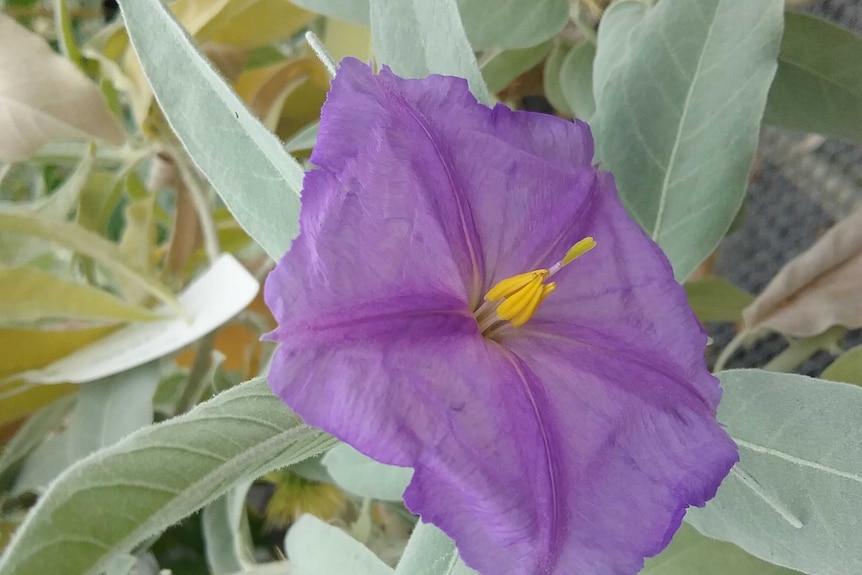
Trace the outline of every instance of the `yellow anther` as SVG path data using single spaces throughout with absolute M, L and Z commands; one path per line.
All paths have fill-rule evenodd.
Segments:
M 546 298 L 556 289 L 557 285 L 554 281 L 550 283 L 543 286 L 543 292 L 539 301 L 539 304 L 543 303 Z
M 520 327 L 532 318 L 541 304 L 556 288 L 557 284 L 553 282 L 545 284 L 544 282 L 568 264 L 595 247 L 596 243 L 592 237 L 586 237 L 570 248 L 563 258 L 548 269 L 540 269 L 520 274 L 501 280 L 486 293 L 484 302 L 475 313 L 480 329 L 484 335 L 493 334 L 499 325 L 508 320 L 513 327 Z
M 543 291 L 543 284 L 544 274 L 537 276 L 522 288 L 505 299 L 497 308 L 497 315 L 500 319 L 507 320 L 511 320 L 526 310 L 532 305 L 534 310 L 538 305 L 538 301 Z
M 511 318 L 510 323 L 515 327 L 519 327 L 526 323 L 535 313 L 545 296 L 547 286 L 542 285 L 539 289 L 535 290 L 532 294 L 528 302 L 518 314 Z
M 575 244 L 570 248 L 560 263 L 563 266 L 567 265 L 579 257 L 592 249 L 597 245 L 595 240 L 591 237 L 586 237 Z
M 542 269 L 516 275 L 502 280 L 493 286 L 485 295 L 485 300 L 494 302 L 504 298 L 508 298 L 522 289 L 537 278 L 543 279 L 547 274 L 549 270 Z

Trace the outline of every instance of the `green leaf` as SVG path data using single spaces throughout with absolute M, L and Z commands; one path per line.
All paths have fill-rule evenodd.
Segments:
M 384 563 L 371 551 L 362 544 L 340 529 L 330 525 L 311 515 L 305 514 L 290 528 L 285 540 L 285 549 L 290 560 L 291 567 L 290 571 L 291 575 L 326 575 L 342 574 L 359 575 L 392 575 L 393 570 Z
M 271 393 L 264 379 L 259 378 L 231 389 L 179 417 L 142 429 L 113 446 L 98 452 L 72 466 L 56 480 L 31 512 L 0 560 L 0 575 L 42 575 L 55 571 L 57 565 L 63 565 L 64 575 L 97 575 L 113 555 L 129 552 L 141 542 L 217 498 L 238 483 L 252 479 L 268 471 L 294 463 L 323 451 L 335 443 L 334 439 L 306 426 Z
M 844 353 L 839 357 L 822 372 L 821 377 L 828 380 L 862 385 L 862 345 L 850 349 Z
M 123 321 L 132 321 L 153 319 L 159 317 L 148 309 L 127 303 L 100 289 L 70 281 L 57 276 L 30 268 L 16 268 L 14 269 L 0 269 L 0 285 L 6 286 L 0 296 L 0 323 L 34 321 L 47 318 L 92 319 Z
M 219 575 L 243 571 L 255 565 L 246 509 L 246 497 L 252 482 L 246 481 L 238 485 L 205 507 L 201 516 L 201 523 L 205 546 L 207 564 L 214 575 Z
M 471 90 L 480 102 L 490 105 L 490 97 L 464 29 L 455 0 L 371 0 L 371 26 L 374 50 L 380 63 L 389 65 L 397 75 L 409 78 L 420 78 L 432 73 L 452 75 L 467 79 Z
M 401 501 L 403 494 L 413 475 L 413 469 L 382 464 L 370 458 L 348 445 L 342 443 L 333 448 L 323 457 L 322 462 L 332 480 L 340 487 L 354 494 L 362 497 L 387 501 Z
M 555 109 L 568 116 L 572 116 L 573 112 L 570 107 L 563 91 L 561 83 L 561 79 L 562 65 L 568 54 L 571 52 L 572 48 L 562 43 L 556 43 L 551 50 L 549 55 L 545 62 L 543 73 L 544 92 L 548 100 Z
M 0 231 L 37 237 L 54 242 L 66 248 L 90 257 L 115 274 L 118 279 L 140 287 L 180 312 L 180 306 L 169 289 L 155 279 L 144 273 L 128 266 L 118 246 L 100 236 L 74 224 L 53 220 L 36 214 L 24 215 L 0 213 Z
M 67 56 L 77 67 L 82 68 L 84 63 L 83 58 L 74 37 L 73 25 L 66 0 L 54 0 L 55 21 L 58 43 L 63 54 Z
M 601 100 L 604 96 L 604 89 L 609 79 L 618 67 L 628 60 L 631 56 L 628 52 L 632 35 L 641 21 L 650 9 L 648 4 L 639 0 L 618 0 L 613 6 L 607 9 L 600 23 L 600 32 L 598 38 L 598 49 L 594 59 L 593 88 L 595 101 Z
M 12 439 L 5 447 L 0 457 L 0 477 L 27 456 L 45 440 L 46 435 L 55 430 L 62 422 L 68 412 L 74 404 L 74 397 L 66 396 L 44 407 L 29 417 L 24 425 L 20 428 Z
M 522 49 L 501 51 L 482 64 L 481 72 L 491 94 L 498 92 L 507 86 L 519 76 L 528 71 L 541 62 L 551 49 L 553 43 L 549 41 L 533 47 Z
M 862 515 L 862 428 L 859 424 L 862 407 L 862 387 L 799 376 L 758 370 L 737 370 L 719 373 L 725 393 L 717 417 L 739 445 L 741 461 L 724 481 L 716 497 L 703 509 L 690 508 L 685 519 L 706 536 L 734 543 L 750 553 L 767 561 L 807 573 L 838 575 L 856 575 L 862 572 L 862 556 L 859 552 L 859 519 Z
M 283 148 L 279 140 L 259 122 L 199 52 L 187 34 L 161 2 L 146 0 L 119 0 L 129 36 L 164 115 L 194 161 L 209 180 L 244 229 L 276 261 L 283 255 L 298 231 L 299 195 L 302 185 L 303 169 Z
M 416 526 L 395 572 L 398 575 L 480 575 L 476 572 L 465 566 L 461 560 L 453 541 L 435 526 L 420 521 Z
M 734 545 L 702 536 L 693 527 L 683 524 L 668 547 L 659 556 L 647 560 L 645 566 L 639 575 L 801 575 L 796 571 L 767 563 L 746 553 Z
M 592 79 L 593 75 L 593 64 L 596 53 L 595 45 L 585 40 L 573 48 L 568 54 L 561 64 L 560 79 L 560 87 L 568 105 L 576 117 L 588 121 L 595 111 L 596 105 L 593 95 Z
M 647 11 L 632 31 L 622 59 L 608 72 L 598 68 L 609 60 L 599 57 L 609 44 L 603 33 L 620 11 L 627 14 L 626 3 L 610 6 L 599 29 L 595 75 L 608 77 L 603 85 L 597 82 L 597 109 L 592 122 L 601 166 L 615 175 L 621 198 L 631 214 L 667 254 L 679 280 L 685 279 L 716 246 L 727 231 L 741 205 L 759 134 L 759 126 L 776 64 L 782 29 L 783 0 L 663 0 Z
M 778 70 L 769 93 L 764 121 L 792 130 L 817 133 L 858 141 L 862 140 L 862 37 L 828 21 L 806 14 L 787 12 L 785 16 L 785 30 L 781 45 Z
M 710 276 L 700 279 L 687 281 L 684 285 L 690 305 L 701 322 L 742 322 L 742 310 L 754 300 L 754 296 L 740 289 L 724 279 L 716 276 Z
M 159 369 L 157 361 L 150 363 L 95 381 L 81 384 L 69 426 L 64 432 L 40 446 L 26 462 L 15 486 L 15 492 L 30 490 L 39 492 L 71 464 L 102 448 L 107 447 L 153 422 L 153 395 L 159 382 Z
M 563 29 L 569 16 L 569 0 L 458 0 L 458 6 L 468 38 L 474 50 L 494 49 L 515 49 L 535 46 L 551 38 Z

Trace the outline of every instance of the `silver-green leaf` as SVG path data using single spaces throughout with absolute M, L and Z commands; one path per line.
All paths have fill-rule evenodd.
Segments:
M 769 93 L 764 121 L 792 130 L 818 133 L 858 141 L 862 140 L 862 36 L 820 18 L 788 11 L 785 16 L 785 30 L 781 45 L 778 70 Z
M 451 75 L 467 79 L 472 93 L 481 103 L 490 104 L 490 97 L 464 29 L 456 0 L 371 0 L 371 25 L 374 50 L 379 61 L 390 66 L 397 75 L 409 78 L 420 78 L 433 73 Z
M 703 509 L 690 509 L 686 520 L 705 535 L 734 543 L 754 555 L 772 563 L 815 575 L 857 575 L 862 572 L 862 556 L 859 552 L 859 519 L 862 515 L 862 390 L 859 386 L 758 370 L 740 370 L 719 373 L 725 393 L 717 416 L 739 445 L 741 460 L 721 486 L 717 496 Z
M 686 278 L 717 245 L 730 226 L 744 196 L 769 86 L 775 73 L 783 19 L 783 0 L 663 0 L 647 11 L 630 32 L 627 46 L 611 71 L 598 67 L 614 63 L 599 55 L 611 45 L 604 33 L 618 14 L 632 15 L 624 2 L 608 9 L 599 30 L 595 76 L 608 79 L 597 83 L 597 109 L 593 119 L 598 161 L 615 176 L 621 197 L 629 212 L 666 252 L 680 281 Z
M 669 546 L 657 556 L 647 560 L 645 566 L 639 575 L 800 575 L 797 571 L 767 563 L 748 554 L 735 545 L 709 538 L 699 534 L 694 528 L 684 524 L 675 535 Z
M 162 2 L 147 0 L 119 0 L 129 37 L 164 115 L 195 163 L 205 175 L 244 229 L 276 261 L 284 254 L 298 231 L 299 195 L 302 186 L 303 170 L 299 163 L 285 151 L 278 139 L 260 123 L 196 48 L 194 43 Z
M 19 529 L 0 560 L 0 575 L 42 575 L 55 572 L 57 565 L 63 565 L 63 575 L 97 575 L 114 555 L 130 552 L 138 544 L 222 495 L 238 483 L 252 479 L 268 471 L 295 463 L 325 450 L 335 443 L 334 439 L 305 425 L 272 394 L 263 378 L 259 378 L 237 386 L 196 407 L 185 415 L 142 429 L 113 446 L 95 453 L 69 468 L 55 480 Z

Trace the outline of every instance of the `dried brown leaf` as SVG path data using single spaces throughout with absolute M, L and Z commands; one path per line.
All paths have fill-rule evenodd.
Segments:
M 862 208 L 833 227 L 809 249 L 786 264 L 761 293 L 742 313 L 747 328 L 765 327 L 791 336 L 804 337 L 816 335 L 835 325 L 851 328 L 862 327 Z
M 20 25 L 12 18 L 0 12 L 0 135 L 0 161 L 14 162 L 26 159 L 49 142 L 67 139 L 99 139 L 118 145 L 123 143 L 125 136 L 118 120 L 111 112 L 100 90 L 70 61 L 55 53 L 41 37 Z

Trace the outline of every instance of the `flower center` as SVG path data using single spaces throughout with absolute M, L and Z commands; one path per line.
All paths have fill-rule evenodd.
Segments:
M 567 265 L 596 246 L 595 240 L 591 237 L 586 237 L 570 248 L 562 259 L 547 269 L 539 269 L 509 277 L 498 282 L 485 294 L 483 303 L 474 313 L 482 334 L 487 337 L 491 337 L 501 329 L 509 325 L 517 328 L 525 324 L 535 313 L 539 306 L 556 288 L 556 282 L 545 282 Z

